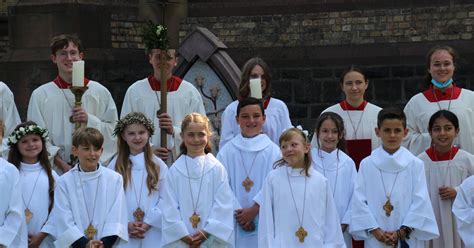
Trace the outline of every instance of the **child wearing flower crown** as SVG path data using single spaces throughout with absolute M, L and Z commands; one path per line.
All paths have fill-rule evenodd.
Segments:
M 166 247 L 230 247 L 234 246 L 233 209 L 234 197 L 229 185 L 227 174 L 225 168 L 211 153 L 210 140 L 211 132 L 208 118 L 198 113 L 192 113 L 185 117 L 181 125 L 182 134 L 181 155 L 171 167 L 165 182 L 165 192 L 162 206 L 163 210 L 162 245 Z
M 122 175 L 124 184 L 125 195 L 127 204 L 128 226 L 129 241 L 119 243 L 118 247 L 161 247 L 161 211 L 158 207 L 161 203 L 164 179 L 169 169 L 161 159 L 154 155 L 150 143 L 150 139 L 154 132 L 154 128 L 153 123 L 140 112 L 132 112 L 128 114 L 117 123 L 114 131 L 118 141 L 117 146 L 118 154 L 110 163 L 108 167 Z
M 3 158 L 0 158 L 0 227 L 0 247 L 28 247 L 27 230 L 24 214 L 24 206 L 21 197 L 21 183 L 19 173 L 15 166 L 11 164 Z M 3 121 L 0 119 L 0 132 L 1 130 L 0 140 L 3 140 L 4 126 Z
M 439 110 L 433 114 L 429 120 L 428 127 L 428 131 L 432 140 L 432 144 L 430 148 L 418 156 L 424 163 L 428 189 L 433 208 L 440 232 L 439 238 L 428 241 L 425 247 L 430 248 L 440 248 L 444 247 L 459 248 L 463 247 L 461 239 L 456 229 L 454 218 L 452 211 L 453 203 L 456 197 L 459 186 L 465 179 L 474 174 L 474 156 L 466 151 L 453 145 L 460 131 L 458 118 L 453 112 L 446 110 Z
M 337 114 L 333 112 L 324 112 L 318 118 L 315 130 L 315 136 L 318 146 L 311 149 L 311 153 L 315 169 L 326 177 L 329 181 L 339 217 L 340 222 L 345 241 L 346 247 L 352 247 L 352 237 L 348 232 L 348 225 L 350 221 L 350 202 L 354 189 L 355 181 L 357 174 L 354 161 L 345 153 L 345 133 L 343 119 Z
M 22 186 L 22 200 L 25 217 L 28 229 L 28 246 L 33 247 L 53 247 L 53 238 L 55 231 L 50 215 L 54 202 L 54 195 L 55 181 L 59 176 L 52 170 L 51 165 L 48 159 L 48 152 L 46 148 L 46 144 L 48 140 L 48 131 L 38 126 L 35 122 L 28 121 L 18 125 L 9 137 L 8 142 L 10 149 L 8 157 L 9 162 L 15 165 L 20 172 L 20 179 Z
M 269 173 L 262 188 L 263 200 L 261 204 L 259 226 L 258 240 L 259 247 L 345 247 L 338 215 L 328 180 L 321 174 L 315 170 L 311 160 L 310 145 L 306 132 L 297 128 L 291 128 L 283 132 L 279 139 L 280 147 L 283 157 L 275 163 L 275 169 Z

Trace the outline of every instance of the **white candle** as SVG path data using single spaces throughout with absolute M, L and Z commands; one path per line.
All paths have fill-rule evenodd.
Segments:
M 261 78 L 258 78 L 254 79 L 250 79 L 250 96 L 257 99 L 262 99 L 262 93 L 261 82 Z
M 84 61 L 80 60 L 82 61 L 77 61 L 73 62 L 72 82 L 72 86 L 75 87 L 84 87 L 84 65 L 85 65 Z

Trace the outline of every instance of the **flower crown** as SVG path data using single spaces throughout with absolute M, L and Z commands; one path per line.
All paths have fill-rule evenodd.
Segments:
M 152 21 L 148 21 L 143 27 L 142 32 L 142 37 L 145 44 L 145 48 L 149 51 L 153 49 L 167 50 L 169 45 L 169 41 L 167 33 L 168 33 L 168 29 L 165 27 L 161 25 L 155 25 Z
M 118 120 L 114 130 L 113 135 L 116 136 L 120 135 L 125 129 L 128 125 L 135 124 L 141 124 L 145 126 L 151 137 L 154 133 L 154 126 L 153 122 L 142 113 L 140 112 L 132 112 L 128 114 L 123 118 L 119 120 Z
M 45 143 L 49 140 L 48 134 L 49 134 L 47 129 L 42 128 L 36 125 L 27 125 L 29 126 L 21 127 L 13 131 L 8 138 L 8 143 L 6 143 L 10 146 L 12 146 L 18 143 L 18 141 L 28 134 L 34 134 L 38 135 L 42 138 Z

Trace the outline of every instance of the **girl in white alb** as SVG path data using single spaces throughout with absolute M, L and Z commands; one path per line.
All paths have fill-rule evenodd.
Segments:
M 162 215 L 159 206 L 162 202 L 162 195 L 165 179 L 168 169 L 165 163 L 159 158 L 154 155 L 150 143 L 150 138 L 154 132 L 154 127 L 152 121 L 139 112 L 131 112 L 117 122 L 114 133 L 118 139 L 118 154 L 110 163 L 108 167 L 122 175 L 124 184 L 125 195 L 127 206 L 128 226 L 129 242 L 121 241 L 116 247 L 131 247 L 135 248 L 156 247 L 160 247 L 161 239 L 161 221 Z
M 8 144 L 10 148 L 8 159 L 13 164 L 19 169 L 22 193 L 22 200 L 24 213 L 28 231 L 28 247 L 36 247 L 45 248 L 54 247 L 53 242 L 53 238 L 56 234 L 53 217 L 50 214 L 54 204 L 54 195 L 55 181 L 58 176 L 52 169 L 48 156 L 46 145 L 48 138 L 48 131 L 40 127 L 32 121 L 28 121 L 18 125 L 11 134 L 8 139 Z
M 464 179 L 474 174 L 474 156 L 471 154 L 452 145 L 459 132 L 459 121 L 455 114 L 447 110 L 441 110 L 432 115 L 429 121 L 428 129 L 432 139 L 432 146 L 427 150 L 418 156 L 424 163 L 425 167 L 428 190 L 440 233 L 439 238 L 427 241 L 427 247 L 432 248 L 439 248 L 446 247 L 459 248 L 463 247 L 462 241 L 457 231 L 452 211 L 453 203 L 460 185 Z
M 276 168 L 269 173 L 262 188 L 263 199 L 260 206 L 260 214 L 258 240 L 258 246 L 266 248 L 281 247 L 346 247 L 343 238 L 339 218 L 329 182 L 324 176 L 315 170 L 311 160 L 309 140 L 304 132 L 297 128 L 290 128 L 283 133 L 280 138 L 280 148 L 282 152 L 283 158 L 275 163 Z
M 233 247 L 234 243 L 233 210 L 234 196 L 230 188 L 226 171 L 223 165 L 212 155 L 209 143 L 211 134 L 209 121 L 207 117 L 197 113 L 191 113 L 184 118 L 181 128 L 181 135 L 183 142 L 181 146 L 182 153 L 170 168 L 165 184 L 163 203 L 161 207 L 163 212 L 162 227 L 162 246 L 167 247 Z
M 315 136 L 318 141 L 318 146 L 311 149 L 311 156 L 315 165 L 315 169 L 326 177 L 329 181 L 339 217 L 342 231 L 344 235 L 345 243 L 347 247 L 352 247 L 352 237 L 348 232 L 348 225 L 350 221 L 350 205 L 357 174 L 354 162 L 344 151 L 345 149 L 344 126 L 342 118 L 338 114 L 331 112 L 324 112 L 318 118 L 315 130 Z

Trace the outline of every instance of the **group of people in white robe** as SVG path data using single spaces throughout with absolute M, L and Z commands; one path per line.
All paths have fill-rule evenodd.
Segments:
M 83 59 L 82 46 L 77 36 L 61 35 L 53 38 L 51 45 L 51 58 L 58 68 L 57 78 L 33 91 L 28 109 L 28 122 L 21 123 L 11 92 L 5 84 L 0 83 L 2 131 L 2 155 L 10 161 L 0 160 L 0 247 L 227 247 L 361 247 L 352 239 L 363 240 L 365 247 L 397 246 L 402 247 L 474 247 L 474 155 L 474 144 L 472 91 L 457 87 L 452 81 L 457 55 L 451 47 L 435 47 L 427 54 L 427 90 L 413 97 L 406 105 L 404 113 L 395 109 L 383 109 L 363 99 L 369 81 L 360 69 L 352 67 L 342 73 L 340 84 L 346 98 L 341 102 L 325 110 L 318 118 L 311 143 L 305 130 L 292 127 L 286 103 L 271 97 L 271 78 L 267 64 L 261 58 L 251 58 L 243 67 L 237 101 L 230 104 L 223 113 L 220 149 L 216 159 L 212 154 L 210 144 L 211 130 L 200 95 L 191 84 L 171 74 L 176 62 L 175 52 L 170 50 L 166 68 L 168 110 L 160 111 L 160 91 L 161 65 L 159 49 L 150 49 L 148 56 L 154 74 L 136 82 L 127 90 L 119 120 L 115 104 L 108 90 L 97 82 L 85 78 L 86 90 L 80 107 L 74 106 L 74 96 L 70 90 L 72 78 L 72 62 Z M 250 98 L 249 80 L 255 78 L 261 78 L 262 99 Z M 154 127 L 166 130 L 168 147 L 159 147 L 160 134 Z M 74 129 L 76 122 L 83 123 L 87 128 Z M 166 161 L 173 162 L 168 168 Z

